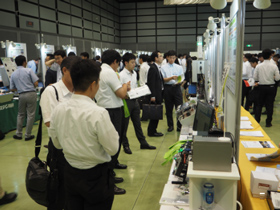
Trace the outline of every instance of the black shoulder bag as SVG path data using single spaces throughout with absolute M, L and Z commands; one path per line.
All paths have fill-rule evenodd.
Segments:
M 47 167 L 46 162 L 41 161 L 38 156 L 40 152 L 42 139 L 42 123 L 43 119 L 41 113 L 41 116 L 38 130 L 35 145 L 35 157 L 33 158 L 29 161 L 26 173 L 26 189 L 29 195 L 33 200 L 39 204 L 47 207 L 48 205 L 48 201 L 49 197 L 48 192 L 49 185 L 54 185 L 49 182 L 53 182 L 54 180 L 51 173 L 47 170 Z M 53 87 L 55 90 L 56 96 L 57 101 L 58 99 L 58 94 L 56 89 L 53 85 Z M 44 90 L 41 90 L 41 95 L 43 91 Z

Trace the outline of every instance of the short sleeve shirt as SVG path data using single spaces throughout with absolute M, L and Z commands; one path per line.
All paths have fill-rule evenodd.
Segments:
M 97 105 L 106 108 L 110 109 L 111 108 L 118 108 L 123 106 L 123 102 L 121 98 L 118 97 L 115 93 L 118 89 L 122 87 L 122 86 L 121 82 L 116 73 L 108 64 L 103 63 L 101 67 L 100 78 L 99 85 L 99 89 L 95 97 L 97 101 Z
M 25 68 L 22 66 L 18 66 L 15 72 L 11 74 L 10 89 L 17 89 L 18 93 L 28 92 L 33 91 L 35 91 L 34 83 L 39 80 L 38 78 L 33 71 L 29 68 Z

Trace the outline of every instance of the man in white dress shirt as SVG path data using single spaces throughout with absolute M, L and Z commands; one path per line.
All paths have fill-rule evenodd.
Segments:
M 176 56 L 176 52 L 172 50 L 171 49 L 168 53 L 167 58 L 168 62 L 166 65 L 162 66 L 161 70 L 164 81 L 164 97 L 166 109 L 167 122 L 168 128 L 168 132 L 170 132 L 174 130 L 173 119 L 173 113 L 174 105 L 176 110 L 178 108 L 177 107 L 183 103 L 183 101 L 181 89 L 180 84 L 184 81 L 184 77 L 183 68 L 179 65 L 175 63 Z M 181 131 L 181 124 L 177 118 L 177 131 Z M 177 77 L 181 76 L 181 82 L 177 81 Z
M 258 100 L 256 105 L 256 109 L 255 118 L 257 122 L 260 122 L 261 118 L 261 113 L 263 105 L 267 106 L 266 107 L 267 115 L 266 123 L 266 127 L 270 127 L 272 126 L 271 121 L 272 123 L 273 108 L 275 92 L 275 81 L 276 81 L 280 80 L 280 77 L 278 67 L 274 64 L 270 62 L 271 53 L 271 49 L 266 49 L 262 52 L 264 60 L 261 64 L 257 65 L 255 70 L 254 73 L 254 78 L 258 83 L 259 91 L 259 95 Z
M 126 84 L 121 84 L 119 76 L 117 72 L 121 58 L 120 54 L 114 50 L 106 50 L 102 55 L 102 61 L 99 86 L 99 89 L 95 97 L 97 101 L 98 106 L 105 108 L 109 113 L 110 119 L 118 133 L 121 138 L 124 128 L 123 123 L 124 125 L 123 99 L 126 97 L 127 93 L 130 89 L 130 82 L 124 83 Z M 122 143 L 119 137 L 119 149 L 117 153 L 113 156 L 110 165 L 110 167 L 118 169 L 126 169 L 127 166 L 119 163 L 118 159 L 120 148 Z M 122 189 L 115 186 L 114 188 L 115 194 L 124 194 L 126 191 Z M 123 179 L 119 180 L 115 180 L 116 183 L 122 182 Z
M 64 50 L 57 50 L 54 54 L 54 59 L 50 60 L 44 63 L 53 70 L 57 72 L 57 82 L 61 80 L 62 76 L 62 74 L 60 66 L 62 62 L 66 57 L 66 54 Z
M 40 104 L 42 112 L 43 119 L 45 124 L 49 130 L 50 124 L 51 116 L 54 110 L 57 105 L 70 99 L 72 95 L 73 90 L 73 86 L 72 81 L 70 74 L 70 69 L 73 64 L 81 59 L 81 58 L 74 56 L 63 59 L 61 65 L 62 75 L 62 79 L 56 83 L 47 87 L 44 91 L 41 96 Z M 58 172 L 59 185 L 57 193 L 56 200 L 50 200 L 50 204 L 48 208 L 50 210 L 54 209 L 57 210 L 61 210 L 65 208 L 65 202 L 64 179 L 64 168 L 66 161 L 63 153 L 61 149 L 56 149 L 53 144 L 52 140 L 49 132 L 49 139 L 48 149 L 47 162 L 50 167 L 51 171 L 55 170 L 59 171 Z M 56 162 L 52 160 L 55 155 L 56 157 Z
M 109 167 L 109 163 L 113 155 L 117 153 L 119 146 L 118 140 L 119 136 L 110 120 L 107 110 L 99 106 L 92 100 L 99 88 L 99 81 L 100 67 L 91 60 L 82 60 L 74 64 L 71 68 L 71 76 L 75 92 L 70 99 L 58 105 L 53 112 L 49 131 L 51 135 L 54 146 L 58 149 L 62 149 L 66 159 L 65 174 L 65 179 L 66 201 L 69 210 L 86 209 L 97 209 L 110 210 L 114 199 L 114 180 L 112 171 Z
M 140 116 L 140 107 L 137 101 L 137 99 L 131 99 L 127 98 L 126 101 L 127 105 L 130 115 L 130 117 L 134 127 L 135 133 L 140 144 L 140 149 L 156 149 L 156 147 L 149 145 L 147 141 L 146 140 L 141 127 Z M 123 70 L 120 74 L 121 84 L 125 84 L 129 81 L 131 85 L 131 89 L 134 89 L 138 87 L 137 80 L 136 72 L 134 70 L 136 57 L 131 53 L 126 53 L 123 57 L 124 68 Z M 122 142 L 125 153 L 129 154 L 133 154 L 129 146 L 127 135 L 126 135 L 129 123 L 129 118 L 128 116 L 125 120 L 124 127 L 124 131 L 122 137 Z
M 142 86 L 146 85 L 147 81 L 147 79 L 148 71 L 150 67 L 147 62 L 147 56 L 143 54 L 141 54 L 139 58 L 140 67 L 139 80 L 140 86 Z
M 241 104 L 248 112 L 249 108 L 249 93 L 251 89 L 251 87 L 247 87 L 245 81 L 248 81 L 251 77 L 252 79 L 252 69 L 251 65 L 249 61 L 252 57 L 253 56 L 249 53 L 248 53 L 244 55 L 243 60 L 242 78 L 242 95 Z M 244 100 L 246 96 L 246 102 L 244 107 Z

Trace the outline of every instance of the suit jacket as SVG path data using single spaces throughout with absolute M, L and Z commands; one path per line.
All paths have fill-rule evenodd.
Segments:
M 155 97 L 156 98 L 156 102 L 157 104 L 161 104 L 163 100 L 162 88 L 164 83 L 163 78 L 156 65 L 157 64 L 150 64 L 150 68 L 148 72 L 147 83 L 148 86 L 151 92 L 151 94 L 149 97 L 149 102 L 151 97 Z

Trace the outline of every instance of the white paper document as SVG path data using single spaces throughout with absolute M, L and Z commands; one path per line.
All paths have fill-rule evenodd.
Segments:
M 264 137 L 263 133 L 260 131 L 240 131 L 240 136 L 247 136 L 260 137 Z
M 241 141 L 241 142 L 245 148 L 274 148 L 273 144 L 271 142 L 267 141 Z
M 249 121 L 240 121 L 240 129 L 253 129 L 252 123 Z
M 280 193 L 278 192 L 271 192 L 271 199 L 274 206 L 274 208 L 275 208 L 279 209 L 280 207 Z
M 139 87 L 131 90 L 127 92 L 128 95 L 130 99 L 134 99 L 138 98 L 142 96 L 149 95 L 151 94 L 151 92 L 148 86 L 146 85 Z
M 269 154 L 258 154 L 250 153 L 246 153 L 246 155 L 249 161 L 251 160 L 251 157 L 260 158 L 265 157 Z
M 250 119 L 246 116 L 241 116 L 241 121 L 248 121 Z

